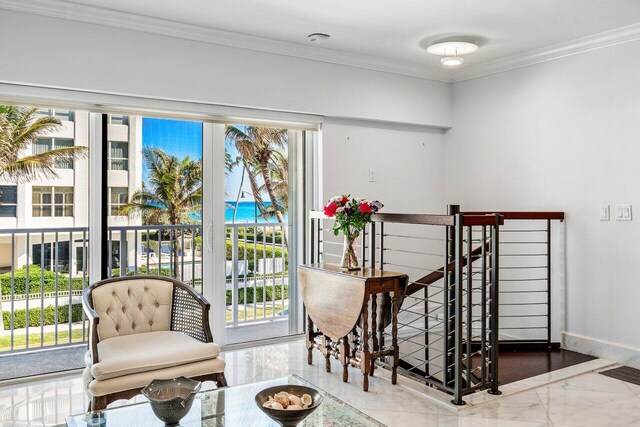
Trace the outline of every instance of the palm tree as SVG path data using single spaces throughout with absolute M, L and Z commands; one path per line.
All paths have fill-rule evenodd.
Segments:
M 255 202 L 263 216 L 274 215 L 280 223 L 284 223 L 284 207 L 276 189 L 276 184 L 272 178 L 272 171 L 284 172 L 283 168 L 287 163 L 286 155 L 282 151 L 287 145 L 287 130 L 261 127 L 226 125 L 226 138 L 234 144 L 241 157 L 243 167 L 247 174 Z M 265 208 L 261 190 L 266 192 L 272 207 Z M 261 176 L 264 185 L 259 185 L 258 176 Z
M 202 164 L 187 157 L 180 159 L 157 148 L 145 148 L 142 153 L 148 172 L 149 186 L 145 185 L 133 194 L 130 201 L 120 209 L 120 214 L 127 215 L 134 213 L 141 213 L 145 224 L 167 224 L 176 225 L 188 219 L 188 215 L 201 209 L 202 197 Z M 178 278 L 180 274 L 178 263 L 179 258 L 178 249 L 178 232 L 172 229 L 171 233 L 173 244 L 172 250 L 173 260 L 173 277 Z
M 31 181 L 37 178 L 51 179 L 57 177 L 56 163 L 62 160 L 86 157 L 87 147 L 77 146 L 54 149 L 43 153 L 23 156 L 32 144 L 40 138 L 49 134 L 59 129 L 61 122 L 56 117 L 38 116 L 38 108 L 0 105 L 0 179 L 21 183 Z

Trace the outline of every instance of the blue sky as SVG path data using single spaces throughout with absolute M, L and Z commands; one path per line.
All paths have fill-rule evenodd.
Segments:
M 143 122 L 143 147 L 156 147 L 180 158 L 188 156 L 194 159 L 202 159 L 202 123 L 189 121 L 152 118 L 144 117 Z M 232 173 L 227 176 L 226 182 L 227 200 L 235 201 L 241 180 L 241 167 L 236 167 Z M 246 197 L 244 201 L 252 200 L 249 183 L 245 180 L 243 187 Z M 233 159 L 237 156 L 237 152 L 231 143 L 226 145 Z M 143 164 L 143 180 L 147 179 L 147 170 Z

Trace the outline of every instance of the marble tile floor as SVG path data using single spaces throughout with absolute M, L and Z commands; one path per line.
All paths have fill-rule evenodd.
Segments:
M 227 377 L 230 384 L 240 384 L 284 376 L 295 373 L 389 426 L 630 426 L 640 426 L 640 387 L 601 375 L 594 371 L 582 373 L 574 369 L 571 376 L 552 383 L 537 382 L 531 387 L 487 402 L 468 405 L 457 410 L 437 402 L 432 398 L 405 385 L 392 386 L 386 376 L 377 374 L 370 381 L 370 392 L 362 392 L 359 372 L 351 368 L 349 383 L 342 383 L 341 367 L 337 361 L 332 361 L 333 373 L 327 374 L 324 370 L 324 363 L 319 354 L 315 354 L 313 367 L 306 364 L 306 350 L 302 341 L 293 341 L 288 343 L 231 351 L 223 355 L 227 363 Z M 45 426 L 61 424 L 67 415 L 85 412 L 87 404 L 83 392 L 80 373 L 19 384 L 0 386 L 0 426 Z M 140 396 L 134 399 L 138 401 L 145 399 Z M 601 364 L 596 369 L 603 369 Z

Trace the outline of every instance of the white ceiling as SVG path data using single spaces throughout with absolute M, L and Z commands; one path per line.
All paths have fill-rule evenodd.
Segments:
M 487 42 L 479 51 L 466 57 L 462 69 L 562 43 L 640 22 L 640 0 L 381 0 L 114 0 L 64 0 L 65 3 L 90 6 L 268 39 L 308 45 L 307 35 L 314 32 L 328 33 L 332 38 L 320 46 L 327 49 L 381 58 L 409 65 L 430 66 L 440 69 L 439 58 L 427 54 L 425 48 L 429 41 L 442 36 L 461 34 L 482 37 Z

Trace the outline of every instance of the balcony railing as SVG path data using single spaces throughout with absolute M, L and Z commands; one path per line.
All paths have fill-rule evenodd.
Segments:
M 88 228 L 27 228 L 23 229 L 0 230 L 0 345 L 0 354 L 18 351 L 84 344 L 88 338 L 87 321 L 81 308 L 81 293 L 89 284 L 88 260 L 89 254 Z M 226 289 L 227 308 L 226 312 L 227 326 L 234 327 L 249 323 L 284 320 L 288 318 L 288 254 L 286 246 L 286 224 L 257 223 L 253 224 L 227 224 L 226 235 L 227 280 Z M 202 227 L 197 225 L 112 226 L 108 228 L 108 247 L 111 261 L 107 270 L 110 277 L 130 275 L 161 275 L 175 277 L 202 292 Z

